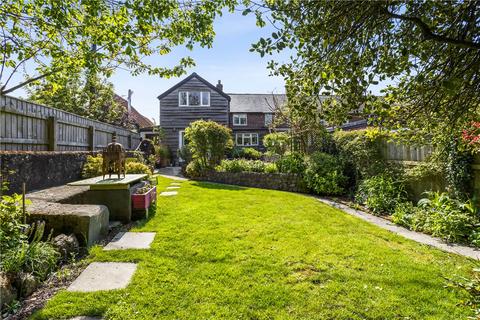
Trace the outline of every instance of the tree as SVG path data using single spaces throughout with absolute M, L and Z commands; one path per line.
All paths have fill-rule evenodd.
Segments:
M 232 134 L 230 129 L 213 121 L 198 120 L 190 124 L 190 126 L 185 129 L 185 138 L 188 142 L 188 146 L 192 154 L 193 160 L 199 164 L 202 169 L 212 168 L 219 163 L 225 156 L 226 149 L 231 149 L 233 145 Z
M 286 77 L 288 96 L 305 95 L 315 97 L 321 94 L 338 96 L 339 99 L 328 99 L 322 102 L 323 117 L 334 123 L 343 121 L 348 113 L 360 108 L 368 115 L 374 115 L 373 122 L 388 128 L 410 128 L 421 135 L 438 136 L 457 134 L 463 126 L 480 115 L 480 1 L 334 1 L 318 0 L 292 1 L 272 0 L 259 5 L 251 5 L 244 13 L 256 12 L 259 24 L 263 25 L 268 18 L 277 29 L 266 39 L 262 38 L 251 48 L 263 56 L 289 49 L 294 52 L 289 63 L 269 62 L 272 73 Z M 391 81 L 381 99 L 370 93 L 371 86 Z M 300 113 L 309 114 L 301 105 L 296 105 Z
M 153 55 L 167 55 L 174 47 L 184 44 L 191 50 L 195 44 L 205 47 L 211 46 L 214 37 L 213 22 L 216 15 L 220 15 L 224 6 L 233 11 L 234 0 L 209 0 L 187 1 L 165 0 L 86 0 L 80 1 L 70 0 L 52 1 L 30 0 L 1 0 L 0 5 L 0 95 L 8 94 L 31 83 L 57 73 L 74 74 L 86 69 L 96 74 L 111 75 L 116 68 L 125 68 L 135 75 L 145 72 L 163 77 L 175 76 L 184 73 L 184 69 L 194 65 L 193 59 L 184 56 L 174 67 L 156 66 L 145 62 L 145 57 Z M 24 79 L 18 76 L 23 74 Z
M 36 102 L 80 115 L 88 118 L 121 126 L 133 128 L 133 124 L 129 122 L 128 114 L 126 109 L 116 101 L 113 85 L 105 79 L 102 79 L 98 76 L 87 72 L 65 75 L 61 72 L 49 76 L 33 84 L 27 86 L 29 93 L 29 99 Z

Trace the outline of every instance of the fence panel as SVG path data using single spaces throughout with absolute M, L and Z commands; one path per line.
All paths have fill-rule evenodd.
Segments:
M 105 123 L 89 119 L 67 112 L 8 96 L 0 96 L 0 151 L 80 151 L 99 150 L 106 146 L 111 141 L 114 131 L 117 135 L 117 141 L 127 149 L 135 149 L 140 141 L 140 135 L 130 130 Z

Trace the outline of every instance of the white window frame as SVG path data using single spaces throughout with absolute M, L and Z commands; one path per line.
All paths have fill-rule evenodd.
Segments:
M 269 127 L 273 122 L 273 114 L 271 113 L 265 113 L 264 116 L 264 123 L 265 127 Z M 267 121 L 267 116 L 270 117 L 270 121 L 268 124 Z
M 258 146 L 259 144 L 259 137 L 258 133 L 236 133 L 235 136 L 235 144 L 238 146 L 246 147 L 249 146 Z M 250 144 L 245 144 L 245 136 L 248 136 L 249 141 L 250 139 Z M 252 141 L 253 136 L 256 136 L 256 144 L 253 144 Z M 241 136 L 241 138 L 242 144 L 238 144 L 238 137 Z
M 196 90 L 192 91 L 180 90 L 178 92 L 178 105 L 181 107 L 207 107 L 211 105 L 211 100 L 210 91 L 206 91 Z M 200 95 L 200 104 L 198 105 L 190 105 L 189 96 L 191 92 L 198 92 Z M 181 104 L 181 94 L 186 92 L 186 96 L 187 104 Z M 204 95 L 208 95 L 208 104 L 203 104 L 203 99 Z
M 179 133 L 179 141 L 178 146 L 179 144 L 179 149 L 180 149 L 185 145 L 184 140 L 184 136 L 185 130 L 180 130 Z
M 232 117 L 233 125 L 234 126 L 247 126 L 248 124 L 248 118 L 247 114 L 233 114 L 233 119 Z M 245 123 L 243 124 L 240 123 L 240 118 L 244 118 L 243 117 L 245 118 Z M 235 119 L 238 119 L 238 123 L 235 123 Z

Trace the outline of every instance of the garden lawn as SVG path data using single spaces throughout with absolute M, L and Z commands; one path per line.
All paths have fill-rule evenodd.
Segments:
M 150 220 L 138 225 L 133 231 L 153 231 L 157 234 L 150 250 L 103 251 L 99 246 L 91 249 L 91 261 L 138 262 L 138 269 L 129 286 L 122 290 L 92 293 L 74 293 L 62 291 L 49 301 L 44 309 L 34 315 L 35 319 L 57 319 L 80 315 L 103 316 L 107 319 L 391 319 L 465 319 L 472 311 L 458 303 L 466 297 L 455 289 L 445 287 L 447 278 L 468 274 L 474 263 L 468 259 L 429 248 L 388 232 L 323 204 L 309 196 L 284 192 L 189 181 L 184 181 L 176 197 L 158 197 L 157 212 Z M 165 189 L 171 180 L 159 178 L 159 192 Z

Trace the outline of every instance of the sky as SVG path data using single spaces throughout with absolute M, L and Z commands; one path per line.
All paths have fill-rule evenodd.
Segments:
M 116 93 L 126 98 L 128 89 L 133 89 L 132 105 L 146 117 L 154 118 L 158 124 L 158 101 L 156 97 L 180 81 L 191 73 L 195 72 L 214 85 L 221 79 L 226 93 L 284 93 L 284 82 L 282 78 L 270 76 L 266 67 L 272 56 L 261 58 L 258 53 L 249 52 L 252 43 L 256 42 L 259 38 L 269 36 L 273 30 L 269 25 L 263 28 L 256 27 L 254 15 L 242 16 L 241 12 L 227 13 L 217 18 L 214 24 L 216 35 L 212 48 L 206 48 L 196 47 L 191 51 L 181 47 L 175 49 L 167 56 L 149 57 L 149 62 L 160 65 L 172 66 L 181 58 L 187 55 L 195 60 L 196 66 L 187 70 L 187 74 L 177 78 L 163 79 L 157 76 L 142 75 L 134 77 L 130 75 L 128 71 L 118 70 L 110 80 L 114 83 Z M 274 60 L 285 61 L 289 57 L 285 54 L 281 56 L 276 56 Z

